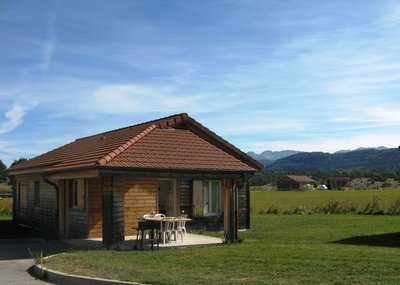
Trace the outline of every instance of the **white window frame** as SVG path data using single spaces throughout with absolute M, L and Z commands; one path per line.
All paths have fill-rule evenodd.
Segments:
M 217 216 L 221 214 L 222 212 L 222 208 L 221 204 L 222 200 L 222 184 L 220 180 L 204 180 L 203 183 L 203 215 L 206 216 Z M 210 205 L 212 205 L 216 202 L 212 200 L 216 197 L 213 194 L 214 191 L 219 191 L 218 196 L 217 194 L 218 200 L 217 204 L 218 206 L 218 211 L 213 210 L 215 209 L 210 209 Z M 218 190 L 216 190 L 212 187 L 216 184 L 218 185 Z

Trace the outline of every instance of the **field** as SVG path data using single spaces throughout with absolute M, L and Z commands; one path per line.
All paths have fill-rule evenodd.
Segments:
M 0 219 L 3 220 L 8 219 L 12 219 L 12 211 L 13 199 L 11 198 L 3 198 L 1 199 L 0 200 Z
M 6 183 L 0 183 L 0 194 L 12 194 L 12 190 L 11 186 Z
M 0 198 L 0 220 L 12 220 L 12 215 L 13 211 L 12 206 L 13 208 L 13 199 L 11 198 L 1 198 L 1 195 Z M 6 183 L 0 183 L 0 194 L 5 194 L 10 195 L 12 194 L 12 190 L 11 186 Z
M 243 243 L 208 247 L 198 247 L 179 250 L 143 251 L 122 252 L 110 250 L 74 251 L 50 259 L 47 263 L 48 267 L 78 274 L 140 282 L 148 284 L 400 284 L 400 216 L 341 214 L 332 215 L 320 214 L 305 215 L 259 214 L 254 210 L 251 216 L 252 230 L 240 233 Z M 287 209 L 297 206 L 298 202 L 306 202 L 312 194 L 304 192 L 291 192 L 267 193 L 251 193 L 252 205 L 258 209 L 269 207 L 270 202 Z M 381 191 L 371 195 L 379 195 L 380 199 L 389 205 L 389 194 Z M 398 192 L 392 192 L 393 197 L 397 199 Z M 346 194 L 355 195 L 356 199 L 361 198 L 358 194 Z M 329 195 L 334 194 L 329 192 L 320 192 Z M 279 193 L 283 198 L 279 202 Z M 363 203 L 370 199 L 365 197 Z M 350 196 L 342 196 L 348 200 Z M 304 199 L 299 194 L 306 195 Z
M 384 213 L 400 215 L 400 189 L 392 189 L 390 190 L 359 190 L 337 191 L 332 190 L 326 191 L 275 191 L 251 192 L 251 212 L 256 214 L 271 213 L 281 213 L 285 214 L 298 213 L 347 213 L 351 212 L 355 213 L 360 212 L 368 214 L 377 214 Z

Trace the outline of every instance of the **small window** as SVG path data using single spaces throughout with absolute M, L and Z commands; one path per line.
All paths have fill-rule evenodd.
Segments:
M 40 188 L 39 181 L 35 181 L 34 184 L 34 206 L 40 206 Z
M 69 194 L 70 208 L 74 209 L 83 210 L 85 209 L 85 180 L 83 179 L 72 179 L 74 180 L 69 180 Z

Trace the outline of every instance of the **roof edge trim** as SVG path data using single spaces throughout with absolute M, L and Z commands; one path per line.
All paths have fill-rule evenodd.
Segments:
M 154 125 L 151 125 L 141 132 L 117 148 L 98 160 L 96 163 L 98 165 L 105 165 L 128 148 L 134 144 L 154 130 L 157 126 L 153 124 Z

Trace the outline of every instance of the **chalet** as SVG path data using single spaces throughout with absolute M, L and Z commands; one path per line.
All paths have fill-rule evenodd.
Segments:
M 235 239 L 239 228 L 248 228 L 250 224 L 249 211 L 249 187 L 248 180 L 262 165 L 190 117 L 183 113 L 82 138 L 9 168 L 7 173 L 12 177 L 14 194 L 14 222 L 36 227 L 50 237 L 69 238 L 81 238 L 102 237 L 103 243 L 109 246 L 122 242 L 127 235 L 134 235 L 138 217 L 146 213 L 160 212 L 170 216 L 175 216 L 184 211 L 192 218 L 191 227 L 198 227 L 224 230 L 227 237 L 231 240 Z
M 278 190 L 298 190 L 296 189 L 305 190 L 318 186 L 318 182 L 311 178 L 312 177 L 297 175 L 287 175 L 278 180 L 277 185 Z

